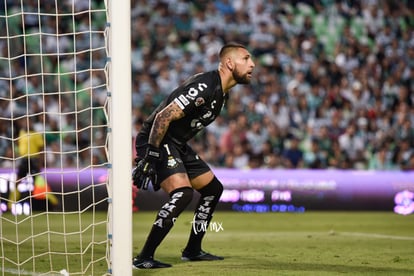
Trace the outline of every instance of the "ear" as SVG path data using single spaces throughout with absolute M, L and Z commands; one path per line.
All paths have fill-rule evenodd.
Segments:
M 231 71 L 233 71 L 234 65 L 231 59 L 229 57 L 226 61 L 226 67 Z

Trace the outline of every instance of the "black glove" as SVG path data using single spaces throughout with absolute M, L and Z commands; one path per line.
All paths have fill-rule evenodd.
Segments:
M 156 171 L 155 167 L 160 158 L 160 153 L 159 149 L 151 145 L 147 149 L 146 154 L 144 158 L 138 158 L 135 160 L 137 164 L 132 173 L 132 177 L 134 185 L 140 189 L 147 190 L 149 182 L 151 181 L 153 185 L 155 192 L 161 188 L 157 185 L 155 185 L 157 178 Z

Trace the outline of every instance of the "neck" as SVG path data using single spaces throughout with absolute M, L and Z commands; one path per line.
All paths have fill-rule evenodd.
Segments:
M 219 65 L 218 71 L 220 76 L 222 89 L 224 93 L 228 93 L 229 90 L 237 84 L 232 75 L 230 71 L 222 66 L 221 62 Z

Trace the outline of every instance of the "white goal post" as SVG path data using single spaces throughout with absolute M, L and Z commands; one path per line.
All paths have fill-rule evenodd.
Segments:
M 130 1 L 98 0 L 0 0 L 0 275 L 132 275 L 132 201 L 131 168 L 132 163 L 131 112 Z
M 111 123 L 112 143 L 110 145 L 112 160 L 112 176 L 110 181 L 113 201 L 112 204 L 112 213 L 113 215 L 111 228 L 113 232 L 112 235 L 112 271 L 114 275 L 131 275 L 132 262 L 132 214 L 131 165 L 131 125 L 132 127 L 131 118 L 131 63 L 130 10 L 130 1 L 114 1 L 109 1 L 108 6 L 110 14 L 110 54 L 111 58 L 110 73 L 110 93 L 113 94 L 112 99 L 112 119 Z

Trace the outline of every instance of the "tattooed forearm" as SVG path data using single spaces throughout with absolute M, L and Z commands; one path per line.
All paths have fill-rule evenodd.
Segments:
M 149 139 L 149 144 L 159 147 L 160 144 L 166 133 L 171 122 L 178 119 L 182 118 L 184 115 L 184 113 L 174 101 L 166 107 L 157 114 L 154 121 L 150 134 Z

